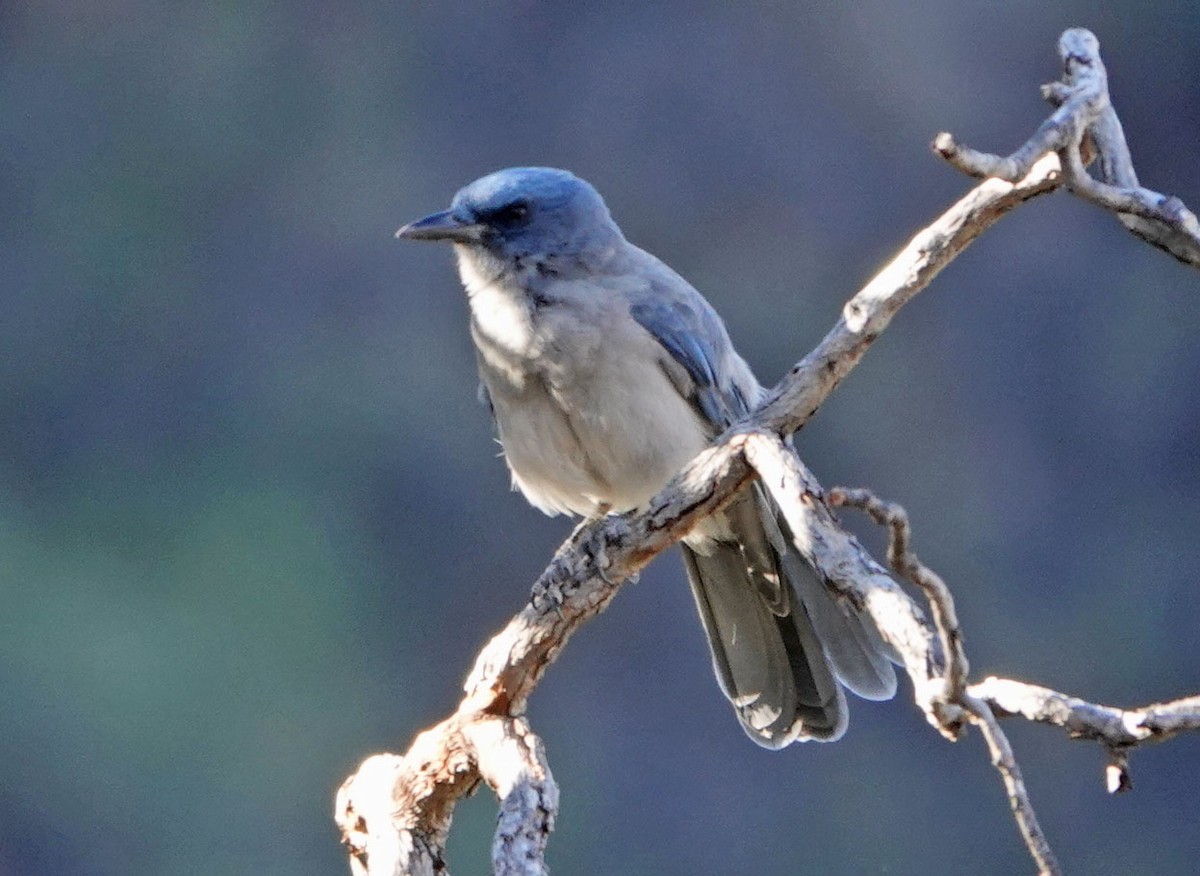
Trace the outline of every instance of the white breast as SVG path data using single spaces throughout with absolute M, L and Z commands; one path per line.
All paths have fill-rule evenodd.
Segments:
M 623 297 L 590 282 L 558 283 L 550 295 L 551 303 L 534 308 L 519 289 L 487 282 L 468 258 L 460 263 L 473 314 L 473 333 L 480 356 L 481 375 L 490 392 L 506 458 L 515 484 L 533 505 L 549 513 L 596 514 L 608 509 L 621 510 L 643 504 L 686 462 L 707 444 L 705 426 L 659 365 L 665 351 L 629 314 Z

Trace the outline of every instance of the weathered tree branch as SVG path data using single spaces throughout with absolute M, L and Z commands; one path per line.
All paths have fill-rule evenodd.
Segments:
M 901 506 L 880 500 L 869 491 L 861 489 L 834 488 L 829 495 L 830 505 L 854 507 L 866 512 L 877 524 L 887 527 L 889 532 L 888 561 L 894 571 L 920 588 L 929 602 L 946 656 L 941 701 L 929 704 L 942 716 L 965 714 L 981 731 L 989 748 L 993 764 L 1001 775 L 1015 820 L 1040 874 L 1058 874 L 1060 868 L 1038 821 L 1009 741 L 1001 729 L 989 704 L 966 688 L 968 664 L 951 592 L 940 577 L 920 561 L 911 546 L 911 533 L 908 516 Z
M 1108 92 L 1094 36 L 1077 28 L 1063 34 L 1064 81 L 1044 89 L 1056 110 L 1021 149 L 1007 158 L 977 153 L 940 134 L 934 146 L 946 159 L 975 176 L 990 176 L 918 234 L 847 305 L 826 338 L 791 370 L 754 414 L 722 436 L 669 483 L 643 510 L 590 522 L 573 532 L 535 584 L 532 600 L 481 652 L 465 684 L 465 696 L 453 715 L 417 737 L 404 757 L 385 754 L 368 758 L 338 792 L 335 815 L 356 874 L 445 874 L 444 844 L 456 800 L 486 782 L 502 801 L 492 854 L 494 873 L 545 874 L 544 850 L 559 798 L 540 742 L 525 719 L 526 700 L 576 629 L 605 608 L 625 581 L 719 507 L 750 477 L 759 476 L 784 513 L 798 550 L 825 577 L 840 600 L 870 615 L 914 684 L 914 699 L 932 725 L 948 738 L 957 739 L 968 722 L 980 727 L 1002 777 L 1019 827 L 1041 873 L 1058 873 L 1053 854 L 1036 820 L 1015 759 L 995 715 L 1016 715 L 1065 727 L 1071 735 L 1100 740 L 1111 752 L 1110 783 L 1126 786 L 1125 754 L 1136 745 L 1200 727 L 1200 696 L 1130 711 L 1098 706 L 1024 683 L 992 678 L 969 686 L 968 665 L 949 589 L 912 554 L 904 512 L 863 493 L 833 492 L 833 502 L 858 505 L 889 526 L 891 567 L 922 590 L 931 606 L 934 625 L 898 584 L 835 519 L 816 480 L 783 439 L 805 424 L 900 310 L 976 237 L 1011 209 L 1064 183 L 1077 194 L 1117 213 L 1135 234 L 1200 268 L 1200 241 L 1195 218 L 1179 201 L 1139 188 Z M 1099 158 L 1101 181 L 1087 175 L 1084 156 Z
M 1128 770 L 1128 755 L 1133 748 L 1146 743 L 1163 741 L 1183 732 L 1200 730 L 1200 695 L 1132 709 L 1124 709 L 1092 703 L 1043 687 L 1023 682 L 991 676 L 967 688 L 969 694 L 989 704 L 998 717 L 1021 716 L 1031 721 L 1063 727 L 1073 739 L 1096 740 L 1109 752 L 1110 762 L 1106 771 L 1106 783 L 1110 793 L 1124 792 L 1133 786 Z
M 1113 212 L 1132 233 L 1194 268 L 1200 268 L 1200 222 L 1181 200 L 1140 187 L 1122 127 L 1109 96 L 1106 70 L 1099 54 L 1099 42 L 1090 31 L 1078 27 L 1065 31 L 1058 44 L 1064 70 L 1063 80 L 1042 86 L 1044 99 L 1058 107 L 1023 146 L 1007 157 L 979 152 L 956 142 L 950 133 L 939 133 L 932 144 L 935 151 L 956 167 L 974 177 L 994 177 L 1014 181 L 1026 175 L 1038 158 L 1053 153 L 1060 157 L 1065 185 L 1080 197 Z M 1099 179 L 1090 176 L 1085 167 L 1093 156 L 1097 159 Z

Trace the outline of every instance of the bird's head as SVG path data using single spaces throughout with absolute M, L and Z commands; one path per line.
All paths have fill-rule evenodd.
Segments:
M 560 260 L 565 257 L 582 256 L 613 247 L 622 237 L 599 193 L 590 185 L 567 171 L 547 168 L 509 168 L 481 177 L 456 193 L 450 208 L 403 226 L 395 235 L 401 239 L 449 241 L 485 257 L 510 264 L 527 260 Z

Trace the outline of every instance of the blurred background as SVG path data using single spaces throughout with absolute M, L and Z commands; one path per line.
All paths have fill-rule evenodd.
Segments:
M 445 206 L 458 186 L 514 163 L 566 166 L 597 185 L 630 238 L 676 267 L 712 300 L 762 380 L 770 385 L 826 332 L 849 294 L 970 183 L 931 156 L 927 143 L 943 128 L 980 149 L 1015 149 L 1046 114 L 1036 86 L 1059 75 L 1055 41 L 1067 25 L 1096 31 L 1142 181 L 1200 208 L 1200 7 L 1193 2 L 825 3 L 155 3 L 5 4 L 0 14 L 0 266 L 0 874 L 348 873 L 331 818 L 334 790 L 367 754 L 398 750 L 452 708 L 476 651 L 516 610 L 572 522 L 541 517 L 510 490 L 485 411 L 477 403 L 465 303 L 448 249 L 393 241 L 398 225 Z M 1103 212 L 1058 193 L 1028 204 L 983 237 L 905 311 L 797 441 L 824 484 L 868 485 L 911 511 L 919 552 L 954 587 L 975 675 L 1007 674 L 1110 704 L 1136 705 L 1200 690 L 1200 344 L 1200 276 L 1133 238 Z M 747 741 L 718 690 L 677 556 L 662 558 L 574 640 L 530 704 L 564 797 L 549 861 L 562 874 L 1033 872 L 979 737 L 946 744 L 912 707 L 907 683 L 895 703 L 855 702 L 844 741 L 767 753 Z M 1044 827 L 1070 873 L 1193 873 L 1200 854 L 1200 738 L 1184 738 L 1135 754 L 1133 794 L 1105 796 L 1100 751 L 1047 728 L 1008 725 Z M 496 805 L 486 791 L 459 808 L 449 862 L 460 873 L 483 873 Z

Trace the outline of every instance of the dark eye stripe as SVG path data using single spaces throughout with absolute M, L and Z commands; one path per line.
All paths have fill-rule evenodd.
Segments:
M 529 207 L 527 203 L 519 201 L 490 210 L 484 212 L 480 217 L 493 224 L 509 224 L 522 221 L 529 215 Z

